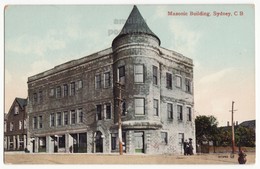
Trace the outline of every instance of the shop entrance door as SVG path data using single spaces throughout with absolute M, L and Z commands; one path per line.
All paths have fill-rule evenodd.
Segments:
M 144 132 L 138 132 L 140 131 L 134 133 L 135 139 L 135 153 L 144 153 Z

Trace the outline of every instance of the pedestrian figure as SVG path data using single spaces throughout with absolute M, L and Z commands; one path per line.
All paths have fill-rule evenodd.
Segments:
M 192 140 L 193 139 L 189 138 L 190 142 L 189 140 L 189 149 L 188 153 L 189 155 L 193 155 L 193 151 Z
M 185 142 L 183 144 L 184 146 L 183 147 L 184 151 L 184 155 L 189 155 L 187 153 L 188 143 L 186 139 Z
M 246 157 L 247 156 L 246 153 L 243 153 L 245 152 L 240 149 L 239 153 L 238 156 L 239 154 L 238 160 L 239 164 L 245 164 L 247 160 Z

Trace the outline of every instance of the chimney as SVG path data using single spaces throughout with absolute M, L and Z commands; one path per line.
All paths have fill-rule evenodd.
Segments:
M 238 121 L 236 121 L 236 126 L 238 126 Z
M 227 121 L 227 126 L 229 126 L 229 121 Z

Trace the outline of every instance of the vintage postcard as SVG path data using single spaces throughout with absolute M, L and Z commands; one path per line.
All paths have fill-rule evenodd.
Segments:
M 4 133 L 4 147 L 3 158 L 5 165 L 14 164 L 235 164 L 255 164 L 256 131 L 255 88 L 255 4 L 188 4 L 146 5 L 142 4 L 114 5 L 19 5 L 11 4 L 4 7 Z

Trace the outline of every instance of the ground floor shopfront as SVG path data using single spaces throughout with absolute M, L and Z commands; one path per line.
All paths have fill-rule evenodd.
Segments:
M 7 151 L 17 151 L 15 150 L 23 151 L 25 148 L 27 144 L 27 135 L 23 134 L 24 135 L 10 135 L 4 136 L 4 149 Z
M 73 132 L 72 131 L 60 132 L 53 133 L 44 135 L 43 133 L 39 135 L 35 134 L 30 137 L 30 143 L 27 148 L 32 152 L 39 153 L 43 152 L 52 153 L 118 153 L 119 151 L 118 130 L 105 130 L 101 129 L 94 131 L 87 131 L 85 130 Z M 181 154 L 183 151 L 182 141 L 184 140 L 184 133 L 172 133 L 166 130 L 137 129 L 132 130 L 123 130 L 122 134 L 123 148 L 124 153 L 133 154 L 139 153 L 152 154 Z M 187 135 L 185 138 L 189 138 L 193 136 Z

